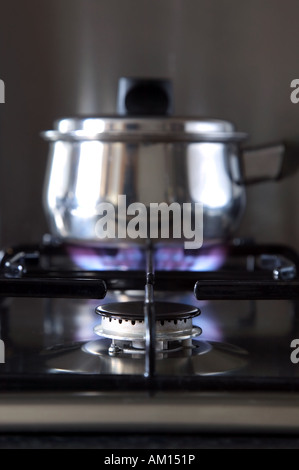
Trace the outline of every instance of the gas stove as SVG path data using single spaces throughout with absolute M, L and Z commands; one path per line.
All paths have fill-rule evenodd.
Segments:
M 199 250 L 185 250 L 179 246 L 159 246 L 107 248 L 62 243 L 46 235 L 40 244 L 11 247 L 2 251 L 0 289 L 1 298 L 0 335 L 3 352 L 0 367 L 0 430 L 11 430 L 107 431 L 228 432 L 296 432 L 299 427 L 299 369 L 296 356 L 296 340 L 299 336 L 298 315 L 299 283 L 298 271 L 299 257 L 291 248 L 279 245 L 260 245 L 251 240 L 239 239 L 226 244 L 203 247 Z

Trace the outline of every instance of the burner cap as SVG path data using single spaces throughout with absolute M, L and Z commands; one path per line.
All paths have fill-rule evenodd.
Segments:
M 123 320 L 138 321 L 144 321 L 144 301 L 130 301 L 126 302 L 112 303 L 96 307 L 96 313 L 105 317 Z M 164 302 L 154 302 L 156 321 L 178 320 L 187 319 L 197 316 L 201 313 L 199 309 L 193 306 L 178 303 Z

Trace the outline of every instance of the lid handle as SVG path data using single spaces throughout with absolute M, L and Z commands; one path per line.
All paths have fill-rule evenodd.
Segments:
M 117 113 L 121 115 L 132 116 L 165 116 L 173 114 L 173 89 L 171 80 L 167 79 L 133 78 L 127 77 L 119 78 L 117 104 Z

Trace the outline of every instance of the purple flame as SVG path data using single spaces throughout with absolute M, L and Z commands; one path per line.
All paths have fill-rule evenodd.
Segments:
M 145 251 L 139 248 L 121 248 L 117 249 L 86 247 L 71 245 L 67 247 L 68 254 L 77 267 L 84 270 L 94 270 L 98 271 L 111 270 L 118 270 L 122 271 L 129 270 L 143 270 L 145 267 Z M 181 247 L 159 247 L 155 249 L 154 256 L 155 269 L 163 271 L 214 271 L 220 269 L 226 258 L 227 251 L 225 246 L 216 245 L 195 250 L 185 250 Z

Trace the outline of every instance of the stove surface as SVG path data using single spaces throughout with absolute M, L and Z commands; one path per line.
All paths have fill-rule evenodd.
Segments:
M 172 300 L 179 301 L 200 307 L 202 314 L 193 320 L 193 324 L 202 328 L 202 334 L 194 343 L 200 346 L 202 353 L 198 355 L 198 362 L 201 366 L 198 371 L 181 367 L 180 376 L 201 376 L 224 373 L 225 376 L 240 377 L 283 378 L 287 380 L 299 376 L 299 367 L 291 362 L 291 341 L 299 336 L 296 308 L 291 301 L 264 300 L 260 301 L 196 301 L 190 293 L 172 295 Z M 0 364 L 0 372 L 3 377 L 15 374 L 67 374 L 75 373 L 97 374 L 106 373 L 105 364 L 111 357 L 97 356 L 84 351 L 84 347 L 92 341 L 108 344 L 106 340 L 95 334 L 94 330 L 102 321 L 94 311 L 99 305 L 103 305 L 113 300 L 124 301 L 129 297 L 125 294 L 108 295 L 103 301 L 95 301 L 60 299 L 10 299 L 1 307 L 1 337 L 5 345 L 5 364 Z M 240 361 L 223 371 L 217 369 L 226 358 L 225 353 L 233 352 Z M 120 375 L 127 372 L 111 368 L 110 373 Z M 142 367 L 136 366 L 136 373 L 142 375 L 143 371 Z M 136 357 L 136 363 L 144 362 L 144 358 Z M 213 346 L 220 351 L 218 355 L 213 353 Z M 164 362 L 163 358 L 158 355 L 157 362 Z M 133 365 L 129 375 L 135 373 Z M 61 366 L 65 356 L 65 367 Z
M 135 349 L 114 354 L 109 353 L 110 339 L 99 336 L 101 319 L 96 310 L 105 310 L 105 305 L 140 303 L 144 295 L 138 284 L 134 291 L 129 283 L 125 288 L 109 289 L 105 298 L 96 300 L 46 297 L 4 297 L 0 306 L 0 335 L 5 351 L 5 363 L 0 363 L 0 430 L 42 430 L 83 431 L 125 432 L 129 430 L 181 432 L 299 432 L 299 366 L 296 362 L 295 339 L 299 338 L 298 301 L 289 299 L 244 300 L 236 284 L 236 300 L 198 300 L 191 289 L 180 288 L 183 284 L 172 285 L 172 291 L 156 289 L 155 300 L 161 306 L 165 302 L 190 306 L 190 312 L 200 312 L 192 317 L 193 329 L 202 334 L 188 340 L 187 347 L 170 351 L 156 350 L 156 373 L 149 377 L 145 375 L 145 354 Z M 106 271 L 99 275 L 105 277 Z
M 99 305 L 98 301 L 74 301 L 63 299 L 14 299 L 1 306 L 1 337 L 5 345 L 5 364 L 0 364 L 0 428 L 41 426 L 46 429 L 53 426 L 68 430 L 72 425 L 88 428 L 123 429 L 124 427 L 141 428 L 211 429 L 292 428 L 298 429 L 299 417 L 297 409 L 299 399 L 295 392 L 298 386 L 299 366 L 291 361 L 291 341 L 299 336 L 296 308 L 291 301 L 230 301 L 196 302 L 191 294 L 177 294 L 175 299 L 201 307 L 202 314 L 195 321 L 202 329 L 202 335 L 195 342 L 201 351 L 194 362 L 188 357 L 178 355 L 174 360 L 157 356 L 157 374 L 150 382 L 143 376 L 144 357 L 114 358 L 106 354 L 102 356 L 89 353 L 86 345 L 108 341 L 100 338 L 92 331 L 100 321 L 94 310 Z M 123 301 L 126 294 L 121 294 Z

